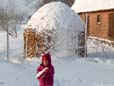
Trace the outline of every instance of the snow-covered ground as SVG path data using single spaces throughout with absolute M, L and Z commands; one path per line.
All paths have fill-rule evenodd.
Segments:
M 13 58 L 14 57 L 22 57 L 23 53 L 23 29 L 19 29 L 24 26 L 22 25 L 20 26 L 19 24 L 17 27 L 18 32 L 17 33 L 18 37 L 16 38 L 11 38 L 13 37 L 9 36 L 9 56 Z M 7 33 L 3 31 L 1 32 L 0 33 L 0 60 L 3 59 L 1 60 L 6 59 L 7 43 Z
M 53 64 L 55 68 L 54 86 L 114 86 L 114 74 L 113 76 L 114 70 L 114 64 L 101 63 L 97 63 L 94 61 L 93 61 L 86 59 L 80 59 L 76 57 L 64 57 L 64 58 L 53 61 Z M 14 63 L 0 62 L 0 69 L 1 67 L 0 74 L 0 86 L 34 86 L 38 86 L 38 82 L 35 77 L 36 75 L 36 69 L 37 67 L 40 63 L 40 61 L 36 60 L 27 60 L 22 63 Z
M 55 68 L 54 85 L 55 86 L 114 86 L 114 48 L 93 39 L 93 40 L 88 39 L 87 45 L 88 57 L 86 58 L 82 58 L 75 55 L 76 56 L 62 56 L 66 53 L 60 52 L 59 55 L 61 57 L 52 56 L 52 64 L 53 64 Z M 0 86 L 38 86 L 39 83 L 38 82 L 36 78 L 36 73 L 37 65 L 38 67 L 41 62 L 41 59 L 36 58 L 32 59 L 23 59 L 23 43 L 24 45 L 23 38 L 23 32 L 24 26 L 22 26 L 24 25 L 18 26 L 18 30 L 17 34 L 18 36 L 19 37 L 15 38 L 10 37 L 9 48 L 10 46 L 9 58 L 9 62 L 7 62 L 6 53 L 7 44 L 6 37 L 6 32 L 0 32 Z M 67 41 L 68 43 L 72 41 Z M 71 20 L 70 24 L 72 22 Z
M 111 45 L 110 47 L 109 44 L 103 43 L 100 42 L 102 41 L 99 41 L 93 38 L 94 39 L 88 39 L 88 44 L 87 42 L 88 46 L 88 56 L 91 57 L 99 57 L 103 59 L 108 59 L 113 60 L 114 58 L 114 49 Z
M 108 46 L 109 45 L 102 44 L 100 43 L 100 42 L 96 44 L 96 41 L 94 40 L 88 40 L 88 58 L 80 58 L 77 56 L 72 56 L 53 59 L 53 61 L 52 62 L 55 68 L 54 86 L 114 86 L 114 62 L 113 58 L 114 54 L 113 55 L 114 50 L 113 48 Z M 5 38 L 6 40 L 6 33 L 4 32 L 0 33 L 0 86 L 38 86 L 39 83 L 35 77 L 36 75 L 36 70 L 37 66 L 41 63 L 40 59 L 26 59 L 22 61 L 23 60 L 19 60 L 23 58 L 22 56 L 23 54 L 23 30 L 21 29 L 19 30 L 18 31 L 18 38 L 16 39 L 10 37 L 10 62 L 6 62 L 6 56 L 4 52 L 5 52 L 6 43 Z M 104 50 L 107 53 L 105 54 L 103 53 L 105 52 L 101 51 Z M 107 55 L 108 55 L 109 58 L 104 57 Z M 101 45 L 103 45 L 103 49 Z M 101 55 L 97 55 L 97 53 L 99 54 Z M 96 45 L 98 45 L 99 43 L 99 46 Z

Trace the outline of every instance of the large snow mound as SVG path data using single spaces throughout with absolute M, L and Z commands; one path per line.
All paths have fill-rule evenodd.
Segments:
M 49 42 L 46 43 L 46 45 L 50 45 L 52 50 L 50 51 L 56 51 L 56 54 L 59 55 L 61 53 L 65 54 L 62 56 L 67 55 L 72 55 L 76 54 L 76 52 L 78 45 L 78 36 L 83 30 L 84 32 L 84 25 L 79 16 L 69 7 L 63 3 L 61 2 L 52 2 L 50 3 L 49 3 L 40 8 L 31 18 L 28 22 L 25 27 L 25 29 L 31 28 L 33 29 L 37 29 L 35 30 L 39 33 L 42 33 L 47 31 L 51 31 L 55 34 L 51 34 L 51 35 L 53 42 L 49 44 Z M 57 53 L 58 51 L 59 53 Z
M 51 29 L 60 30 L 71 30 L 71 29 L 76 31 L 80 31 L 84 29 L 82 22 L 80 19 L 80 17 L 68 7 L 68 6 L 61 2 L 53 2 L 49 3 L 40 8 L 31 18 L 28 23 L 25 27 L 26 28 L 30 28 L 37 29 L 38 32 L 39 30 L 39 32 L 43 30 L 44 29 L 53 30 Z

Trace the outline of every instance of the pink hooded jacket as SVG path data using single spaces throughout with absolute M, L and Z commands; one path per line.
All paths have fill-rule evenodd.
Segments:
M 49 53 L 45 54 L 42 56 L 42 63 L 44 59 L 47 60 L 48 60 L 48 64 L 47 68 L 48 66 L 48 71 L 44 72 L 39 78 L 37 78 L 39 81 L 40 86 L 53 86 L 54 79 L 53 81 L 54 75 L 54 68 L 51 63 L 51 57 Z M 37 74 L 40 70 L 41 71 L 46 67 L 42 64 L 40 64 L 40 65 L 37 69 Z

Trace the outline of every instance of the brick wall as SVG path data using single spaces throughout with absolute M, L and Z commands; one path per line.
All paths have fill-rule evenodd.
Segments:
M 114 38 L 114 10 L 109 10 L 111 11 L 100 11 L 96 12 L 82 13 L 79 14 L 83 21 L 85 22 L 86 20 L 85 21 L 86 17 L 86 14 L 88 14 L 88 28 L 87 32 L 89 36 L 92 36 L 101 38 L 113 40 Z

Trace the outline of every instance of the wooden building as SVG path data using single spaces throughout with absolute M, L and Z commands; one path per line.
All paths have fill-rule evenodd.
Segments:
M 109 0 L 111 1 L 105 0 L 76 0 L 76 1 L 72 7 L 73 10 L 75 10 L 75 12 L 79 14 L 82 19 L 87 25 L 87 32 L 88 36 L 90 36 L 100 38 L 109 40 L 114 41 L 114 0 Z M 87 18 L 87 22 L 86 20 Z

